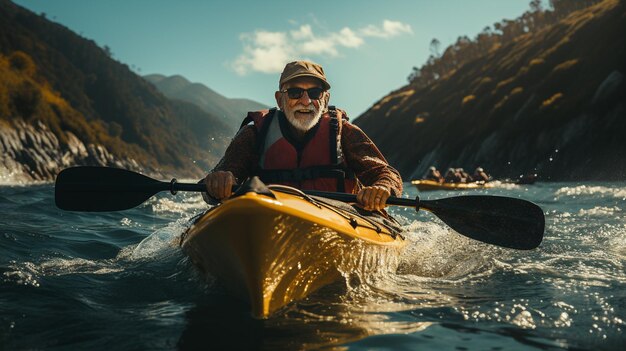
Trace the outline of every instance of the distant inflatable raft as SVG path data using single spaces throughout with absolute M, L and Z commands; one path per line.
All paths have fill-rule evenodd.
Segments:
M 441 183 L 431 180 L 413 180 L 411 183 L 420 191 L 448 190 L 463 190 L 484 189 L 493 187 L 493 185 L 487 182 L 456 183 Z

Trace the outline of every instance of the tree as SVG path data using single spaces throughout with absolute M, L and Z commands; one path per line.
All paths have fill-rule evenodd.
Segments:
M 111 136 L 115 138 L 121 138 L 121 137 L 123 133 L 123 127 L 118 123 L 113 121 L 108 124 L 108 129 L 110 136 Z
M 441 43 L 440 42 L 437 38 L 433 38 L 430 43 L 430 48 L 431 54 L 435 57 L 440 57 L 440 47 Z
M 531 11 L 531 12 L 538 13 L 543 11 L 542 1 L 540 0 L 531 0 L 529 4 Z
M 409 75 L 407 79 L 408 79 L 409 83 L 416 83 L 421 77 L 421 71 L 418 67 L 414 66 L 410 75 Z
M 480 51 L 484 53 L 487 52 L 491 48 L 493 40 L 492 41 L 493 33 L 490 26 L 488 26 L 484 28 L 482 32 L 477 35 L 475 40 L 476 44 L 479 48 Z
M 106 55 L 110 58 L 114 57 L 113 56 L 113 54 L 109 46 L 107 45 L 106 44 L 103 48 L 104 51 Z

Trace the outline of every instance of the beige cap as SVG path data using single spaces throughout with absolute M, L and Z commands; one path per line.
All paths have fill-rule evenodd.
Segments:
M 280 77 L 279 87 L 281 87 L 287 82 L 295 78 L 302 77 L 313 77 L 318 79 L 322 81 L 323 85 L 326 90 L 330 89 L 330 85 L 326 79 L 323 69 L 320 65 L 309 61 L 295 61 L 287 64 L 284 69 Z

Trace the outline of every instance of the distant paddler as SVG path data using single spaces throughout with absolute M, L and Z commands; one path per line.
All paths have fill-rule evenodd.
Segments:
M 485 172 L 483 168 L 479 166 L 475 169 L 474 173 L 471 177 L 472 181 L 477 182 L 481 182 L 485 183 L 491 180 L 493 178 Z
M 449 168 L 446 173 L 444 177 L 444 183 L 463 183 L 464 179 L 462 175 L 458 170 L 458 169 L 453 168 Z
M 422 178 L 424 180 L 430 180 L 435 181 L 439 183 L 443 183 L 444 182 L 444 178 L 441 174 L 439 170 L 434 166 L 431 166 L 426 172 Z

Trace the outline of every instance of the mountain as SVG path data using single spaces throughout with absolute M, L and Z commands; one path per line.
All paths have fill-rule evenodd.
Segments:
M 379 100 L 355 121 L 377 144 L 391 163 L 408 179 L 420 177 L 431 164 L 444 170 L 450 167 L 463 167 L 470 171 L 480 165 L 497 177 L 514 177 L 528 173 L 538 173 L 543 180 L 625 180 L 626 174 L 626 88 L 624 77 L 626 73 L 626 6 L 624 1 L 606 0 L 596 4 L 592 1 L 551 1 L 556 7 L 551 11 L 540 9 L 540 2 L 532 2 L 538 7 L 515 20 L 496 23 L 497 32 L 488 28 L 474 40 L 462 37 L 439 57 L 433 57 L 420 69 L 415 68 L 409 83 Z
M 44 14 L 37 15 L 7 0 L 0 0 L 0 101 L 0 170 L 9 173 L 19 172 L 34 179 L 53 179 L 59 169 L 76 164 L 126 167 L 155 174 L 174 174 L 182 176 L 198 176 L 204 174 L 218 159 L 232 134 L 232 128 L 225 124 L 222 117 L 212 115 L 189 103 L 169 100 L 152 85 L 131 71 L 128 66 L 113 59 L 108 48 L 100 48 L 91 40 L 81 37 L 62 25 L 49 21 Z
M 222 117 L 225 123 L 235 131 L 239 128 L 240 124 L 249 111 L 255 111 L 269 108 L 267 106 L 248 99 L 234 99 L 226 98 L 202 84 L 198 83 L 192 83 L 180 75 L 166 76 L 157 74 L 145 75 L 145 79 L 156 86 L 159 91 L 169 98 L 184 101 L 195 104 L 210 115 Z

